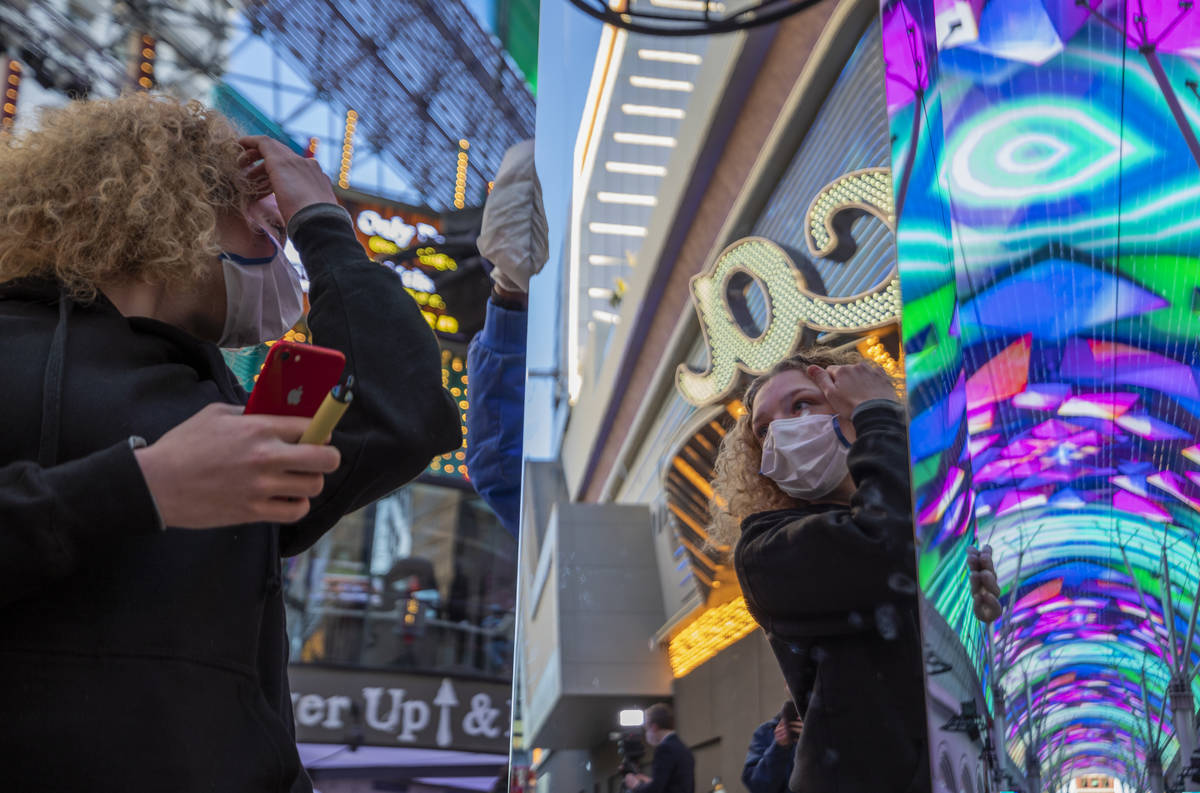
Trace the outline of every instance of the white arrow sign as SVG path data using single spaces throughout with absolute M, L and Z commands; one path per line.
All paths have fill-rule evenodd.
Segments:
M 450 718 L 450 708 L 457 707 L 459 703 L 451 680 L 447 678 L 443 680 L 433 704 L 441 709 L 440 713 L 438 730 L 436 740 L 438 747 L 449 747 L 452 742 L 452 736 Z

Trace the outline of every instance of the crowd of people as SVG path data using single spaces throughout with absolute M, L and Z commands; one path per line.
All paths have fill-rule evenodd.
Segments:
M 0 671 L 10 683 L 0 708 L 0 742 L 14 752 L 6 783 L 18 790 L 98 790 L 98 778 L 131 790 L 311 791 L 295 747 L 279 558 L 308 548 L 342 517 L 401 486 L 462 441 L 457 408 L 442 384 L 437 340 L 397 277 L 368 259 L 320 166 L 267 137 L 243 137 L 215 110 L 146 93 L 70 104 L 45 116 L 37 131 L 6 137 L 0 148 L 0 353 L 9 383 L 8 431 L 0 441 Z M 887 374 L 846 350 L 815 347 L 798 352 L 747 386 L 746 411 L 722 442 L 717 462 L 712 535 L 728 544 L 748 608 L 769 639 L 791 698 L 752 738 L 742 781 L 751 792 L 927 791 L 929 777 L 905 411 Z M 526 314 L 528 282 L 546 260 L 545 220 L 530 142 L 509 151 L 486 209 L 480 251 L 496 268 L 484 328 L 472 343 L 468 460 L 474 484 L 513 534 L 519 532 Z M 300 317 L 304 302 L 298 276 L 281 251 L 291 239 L 311 280 L 309 324 L 316 343 L 342 352 L 357 382 L 353 406 L 326 444 L 299 444 L 308 419 L 242 413 L 246 397 L 221 358 L 220 348 L 275 340 Z M 669 705 L 646 712 L 646 736 L 655 750 L 649 773 L 624 777 L 630 791 L 694 792 L 694 759 L 678 735 Z M 988 548 L 970 554 L 972 594 L 979 619 L 996 619 L 999 593 Z

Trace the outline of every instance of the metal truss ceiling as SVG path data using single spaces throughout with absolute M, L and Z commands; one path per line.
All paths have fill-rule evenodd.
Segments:
M 452 201 L 460 138 L 470 142 L 467 195 L 480 201 L 508 146 L 533 136 L 535 111 L 533 98 L 518 73 L 460 0 L 412 0 L 404 3 L 338 2 L 331 0 L 265 0 L 247 3 L 245 12 L 253 27 L 279 52 L 288 52 L 297 71 L 311 81 L 319 96 L 341 103 L 359 113 L 358 134 L 370 145 L 391 157 L 399 174 L 434 208 L 447 209 Z

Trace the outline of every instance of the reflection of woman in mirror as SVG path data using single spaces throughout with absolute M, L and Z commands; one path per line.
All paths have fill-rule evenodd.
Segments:
M 747 410 L 723 440 L 716 464 L 713 539 L 735 545 L 734 564 L 749 610 L 767 634 L 804 722 L 789 788 L 796 793 L 882 791 L 923 793 L 930 788 L 928 757 L 905 413 L 888 375 L 853 352 L 817 347 L 783 361 L 750 385 L 743 400 Z

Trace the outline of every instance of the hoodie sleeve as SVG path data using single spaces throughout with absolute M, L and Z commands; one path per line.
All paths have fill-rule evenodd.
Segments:
M 157 509 L 129 443 L 122 443 L 70 462 L 45 468 L 33 462 L 18 462 L 0 467 L 0 555 L 0 605 L 14 602 L 74 573 L 89 547 L 122 536 L 153 535 L 161 530 Z
M 345 210 L 335 205 L 317 204 L 300 211 L 289 223 L 289 232 L 309 275 L 311 308 L 308 320 L 314 343 L 341 351 L 346 357 L 346 372 L 355 376 L 354 399 L 332 439 L 343 455 L 340 469 L 327 477 L 323 493 L 313 501 L 310 513 L 301 522 L 281 527 L 281 553 L 294 556 L 310 546 L 343 515 L 390 493 L 422 472 L 434 456 L 457 449 L 463 441 L 457 405 L 444 387 L 437 339 L 397 275 L 370 260 L 361 247 Z
M 763 513 L 748 519 L 734 555 L 739 580 L 757 616 L 770 620 L 808 619 L 822 614 L 837 619 L 850 610 L 870 613 L 884 602 L 894 602 L 912 588 L 915 563 L 907 436 L 902 408 L 896 403 L 872 404 L 855 413 L 854 421 L 857 437 L 848 454 L 848 467 L 856 488 L 849 506 L 808 513 L 793 511 Z

